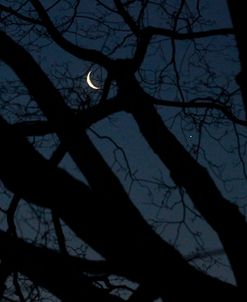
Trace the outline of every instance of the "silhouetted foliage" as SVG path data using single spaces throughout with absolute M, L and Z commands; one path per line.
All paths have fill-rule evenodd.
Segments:
M 1 61 L 0 98 L 0 132 L 1 136 L 0 159 L 1 196 L 0 203 L 0 301 L 110 301 L 151 302 L 158 299 L 164 301 L 208 301 L 216 299 L 238 301 L 244 292 L 247 276 L 247 225 L 245 219 L 246 195 L 247 100 L 246 83 L 246 44 L 244 40 L 245 14 L 244 1 L 163 0 L 51 1 L 28 0 L 24 1 L 0 0 L 0 57 Z M 92 83 L 100 89 L 94 89 L 87 84 L 87 76 L 90 71 Z

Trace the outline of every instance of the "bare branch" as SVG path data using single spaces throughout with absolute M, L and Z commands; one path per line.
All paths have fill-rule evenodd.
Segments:
M 10 7 L 8 7 L 4 5 L 0 4 L 0 10 L 10 14 L 11 15 L 15 16 L 20 19 L 24 21 L 29 23 L 34 24 L 42 25 L 41 21 L 27 16 L 21 14 L 17 11 L 13 9 Z
M 0 257 L 4 258 L 13 271 L 18 271 L 27 276 L 34 281 L 50 290 L 53 293 L 64 301 L 69 301 L 79 299 L 86 301 L 91 301 L 91 299 L 110 302 L 118 302 L 123 301 L 122 299 L 108 294 L 105 290 L 95 287 L 91 282 L 84 274 L 85 270 L 84 263 L 91 265 L 90 261 L 85 261 L 81 259 L 67 255 L 63 255 L 57 252 L 41 247 L 36 247 L 23 241 L 23 240 L 11 237 L 0 231 L 0 239 L 3 244 L 0 250 Z M 97 267 L 98 263 L 93 263 L 92 261 L 93 266 Z M 100 268 L 101 263 L 99 263 Z
M 226 35 L 231 35 L 235 34 L 233 28 L 224 28 L 209 30 L 207 31 L 183 33 L 177 32 L 169 29 L 154 27 L 150 26 L 146 28 L 142 31 L 150 36 L 155 36 L 155 35 L 167 37 L 171 38 L 175 40 L 189 40 L 205 38 L 213 36 Z
M 121 4 L 121 0 L 114 0 L 114 2 L 120 15 L 121 15 L 126 23 L 132 31 L 136 36 L 139 36 L 140 30 L 137 25 L 133 19 L 125 9 L 122 3 Z
M 169 107 L 180 108 L 203 108 L 214 109 L 218 111 L 221 111 L 228 119 L 234 123 L 244 126 L 247 126 L 247 121 L 240 119 L 234 115 L 229 107 L 222 103 L 217 103 L 216 100 L 212 99 L 211 97 L 199 98 L 194 99 L 187 102 L 183 102 L 164 100 L 160 100 L 149 96 L 148 98 L 152 104 Z
M 31 2 L 34 7 L 35 8 L 48 32 L 51 36 L 54 41 L 62 48 L 75 56 L 80 59 L 87 60 L 98 64 L 105 67 L 107 69 L 109 69 L 111 64 L 111 60 L 100 52 L 96 50 L 83 48 L 76 45 L 66 39 L 61 35 L 52 22 L 43 6 L 41 5 L 40 1 L 36 0 L 31 0 Z

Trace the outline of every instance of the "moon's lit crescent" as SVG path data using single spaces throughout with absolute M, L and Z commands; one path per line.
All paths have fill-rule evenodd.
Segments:
M 90 78 L 90 75 L 92 71 L 89 71 L 87 75 L 87 83 L 91 88 L 97 90 L 101 88 L 96 86 L 92 83 L 92 82 Z

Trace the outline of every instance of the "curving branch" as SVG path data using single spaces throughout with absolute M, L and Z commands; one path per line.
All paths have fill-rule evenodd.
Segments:
M 112 62 L 107 56 L 103 54 L 99 51 L 92 49 L 88 49 L 80 47 L 77 45 L 64 38 L 54 25 L 47 13 L 45 9 L 40 2 L 41 1 L 35 0 L 31 0 L 31 2 L 34 7 L 39 15 L 40 19 L 41 19 L 43 24 L 46 28 L 51 37 L 54 41 L 56 43 L 63 49 L 67 51 L 69 53 L 80 59 L 81 59 L 93 62 L 102 66 L 109 70 L 110 66 L 111 66 Z

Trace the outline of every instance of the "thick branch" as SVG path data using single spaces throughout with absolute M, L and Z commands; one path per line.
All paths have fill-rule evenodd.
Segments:
M 157 27 L 149 26 L 142 31 L 147 34 L 151 37 L 157 35 L 171 38 L 175 40 L 190 40 L 204 38 L 221 35 L 233 35 L 234 33 L 234 29 L 232 28 L 224 28 L 209 30 L 205 31 L 193 32 L 183 33 L 177 32 L 173 30 L 162 28 Z
M 247 227 L 244 216 L 240 213 L 238 207 L 224 198 L 209 175 L 206 169 L 199 164 L 185 149 L 171 132 L 167 128 L 151 103 L 146 100 L 150 97 L 136 89 L 132 88 L 132 91 L 140 92 L 140 94 L 131 98 L 132 108 L 132 113 L 139 126 L 141 132 L 153 150 L 159 157 L 170 171 L 172 177 L 176 184 L 185 188 L 195 206 L 217 233 L 223 245 L 228 256 L 238 283 L 241 286 L 245 284 L 245 276 L 247 268 L 247 246 L 245 238 L 247 237 Z
M 121 0 L 114 0 L 114 2 L 119 13 L 122 17 L 125 22 L 129 27 L 133 33 L 137 36 L 139 35 L 140 30 L 137 25 L 133 19 L 125 9 L 123 4 L 122 4 Z
M 18 122 L 13 125 L 19 133 L 20 133 L 25 136 L 43 136 L 52 133 L 54 133 L 54 128 L 53 130 L 51 126 L 47 121 L 43 121 L 37 120 L 35 121 L 26 121 Z
M 117 302 L 123 301 L 122 299 L 108 294 L 105 290 L 95 287 L 92 283 L 89 278 L 84 275 L 85 269 L 84 264 L 91 265 L 97 267 L 97 262 L 94 263 L 89 261 L 67 255 L 66 256 L 43 247 L 36 247 L 21 240 L 10 236 L 0 230 L 0 239 L 1 245 L 0 252 L 0 256 L 11 269 L 12 271 L 17 272 L 17 271 L 25 275 L 34 282 L 47 289 L 63 301 L 94 301 Z M 99 261 L 99 267 L 102 265 Z
M 205 38 L 214 36 L 223 35 L 232 35 L 235 31 L 231 28 L 224 28 L 205 31 L 195 32 L 182 33 L 169 29 L 149 26 L 141 30 L 138 34 L 138 38 L 136 50 L 133 60 L 135 70 L 137 70 L 140 66 L 143 61 L 150 43 L 151 39 L 155 36 L 162 36 L 170 38 L 174 40 L 189 40 Z
M 110 98 L 112 99 L 107 100 L 85 110 L 79 111 L 79 113 L 76 109 L 75 113 L 83 130 L 89 127 L 93 124 L 109 116 L 114 113 L 121 111 L 125 107 L 120 102 L 120 101 L 115 98 Z M 55 132 L 55 130 L 48 121 L 43 121 L 37 120 L 35 121 L 28 121 L 18 122 L 13 125 L 17 130 L 25 136 L 43 136 Z
M 76 45 L 71 42 L 63 37 L 54 25 L 51 20 L 43 6 L 41 5 L 40 1 L 36 0 L 31 0 L 32 5 L 33 5 L 40 17 L 43 23 L 51 37 L 54 41 L 56 43 L 62 48 L 76 57 L 85 60 L 90 61 L 105 67 L 108 70 L 111 64 L 111 60 L 106 56 L 100 52 L 96 50 L 83 48 Z

